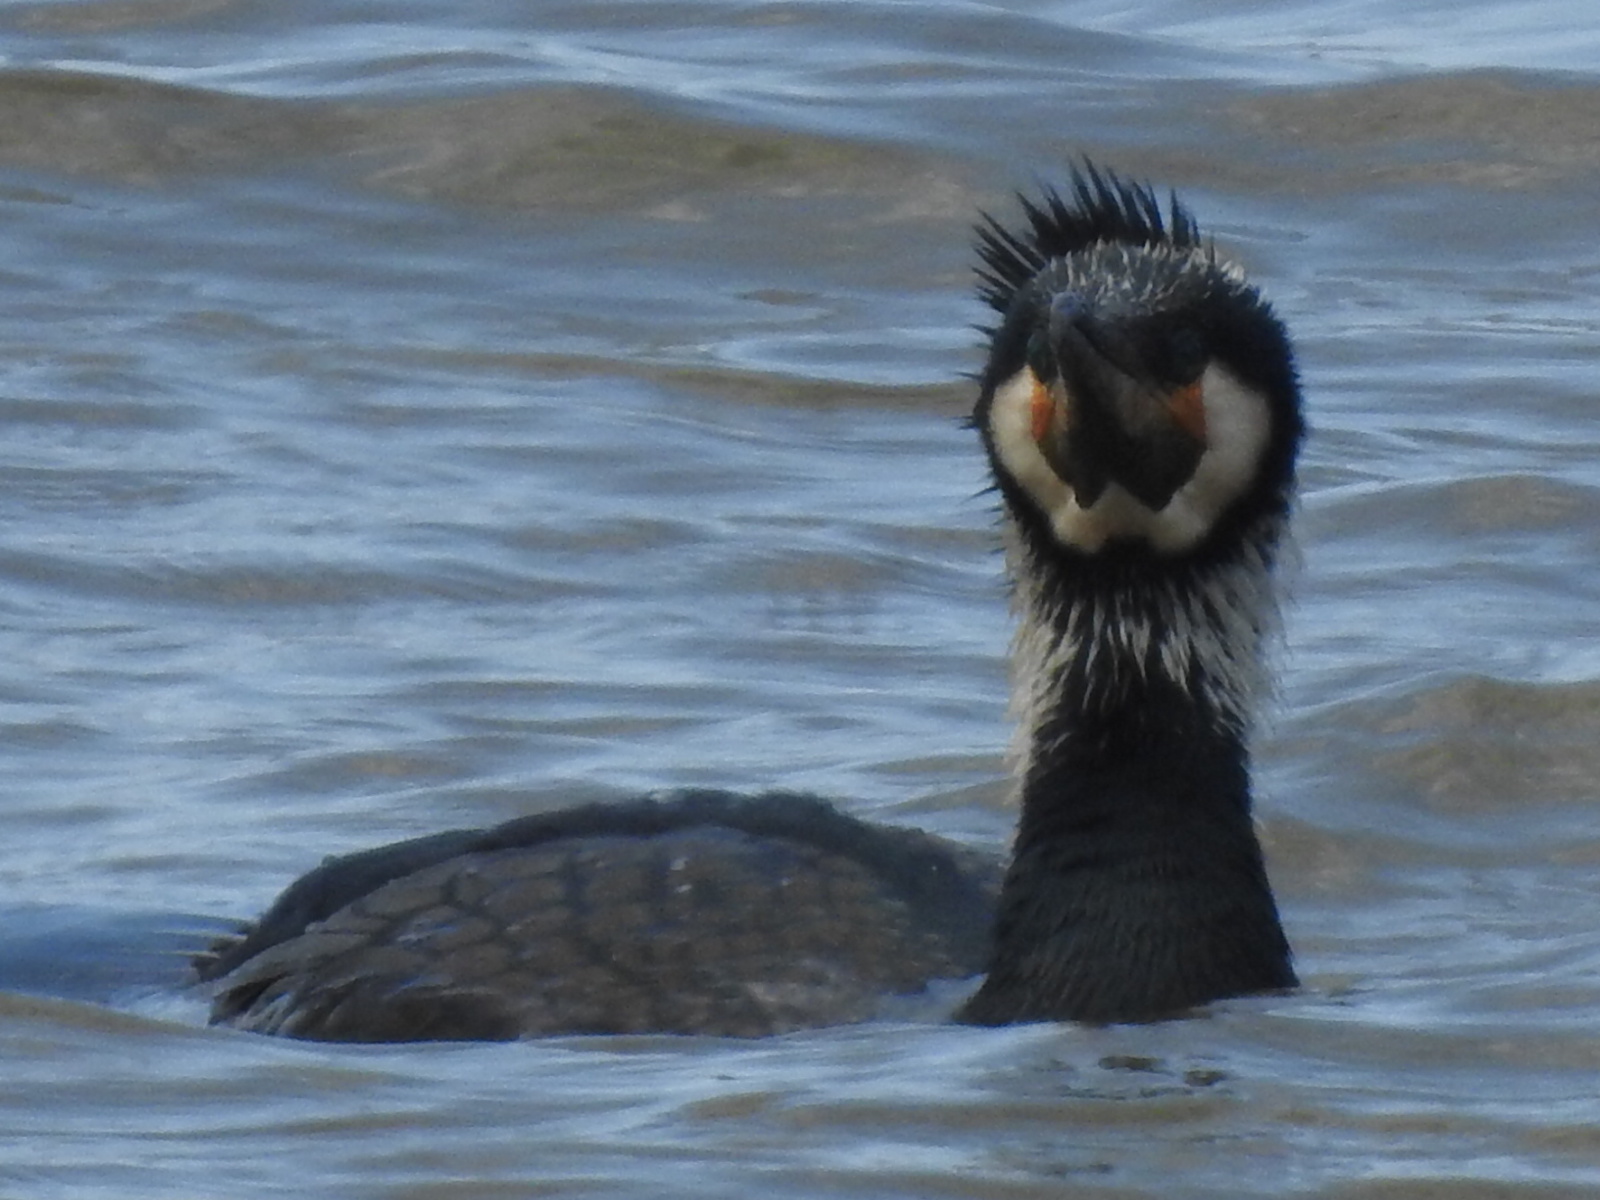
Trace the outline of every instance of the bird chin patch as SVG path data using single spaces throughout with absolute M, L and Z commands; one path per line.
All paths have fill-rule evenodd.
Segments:
M 1270 413 L 1266 399 L 1214 361 L 1200 378 L 1207 446 L 1191 477 L 1161 510 L 1152 510 L 1114 482 L 1086 509 L 1050 465 L 1036 441 L 1035 376 L 1026 367 L 996 389 L 989 412 L 991 441 L 1002 468 L 1030 496 L 1047 517 L 1059 543 L 1084 553 L 1096 554 L 1113 541 L 1138 541 L 1165 555 L 1181 553 L 1200 543 L 1227 509 L 1254 482 L 1270 432 Z

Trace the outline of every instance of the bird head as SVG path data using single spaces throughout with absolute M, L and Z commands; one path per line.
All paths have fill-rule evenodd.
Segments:
M 1175 198 L 1165 214 L 1151 192 L 1087 165 L 1075 173 L 1069 196 L 1047 191 L 1042 204 L 1023 200 L 1024 224 L 1012 231 L 990 218 L 980 231 L 982 297 L 999 312 L 975 416 L 1000 487 L 1014 513 L 1064 550 L 1092 556 L 1116 547 L 1169 556 L 1201 552 L 1250 517 L 1286 512 L 1293 489 L 1293 463 L 1303 429 L 1292 351 L 1284 328 L 1240 270 L 1220 260 Z

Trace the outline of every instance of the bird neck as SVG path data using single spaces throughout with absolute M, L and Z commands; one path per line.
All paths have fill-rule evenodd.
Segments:
M 961 1015 L 976 1024 L 1053 1019 L 1116 1021 L 1161 1017 L 1224 996 L 1291 986 L 1295 981 L 1252 821 L 1248 735 L 1254 696 L 1263 681 L 1263 644 L 1274 623 L 1271 541 L 1263 537 L 1240 559 L 1165 574 L 1135 560 L 1102 572 L 1100 562 L 1065 573 L 1028 558 L 1021 544 L 1010 548 L 1021 618 L 1015 656 L 1021 810 L 1012 863 L 1001 893 L 989 977 Z

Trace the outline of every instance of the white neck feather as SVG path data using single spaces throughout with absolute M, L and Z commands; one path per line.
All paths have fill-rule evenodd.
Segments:
M 1115 591 L 1066 602 L 1052 597 L 1043 582 L 1051 567 L 1039 561 L 1010 519 L 1006 523 L 1006 557 L 1014 585 L 1014 605 L 1019 621 L 1013 644 L 1012 716 L 1017 723 L 1013 757 L 1017 771 L 1045 748 L 1039 741 L 1048 719 L 1069 705 L 1083 712 L 1107 711 L 1126 701 L 1157 673 L 1181 688 L 1197 692 L 1195 698 L 1221 727 L 1246 736 L 1272 684 L 1267 653 L 1280 628 L 1278 593 L 1273 568 L 1287 520 L 1270 517 L 1251 532 L 1237 557 L 1187 577 L 1190 586 L 1142 581 L 1137 594 Z M 1074 685 L 1089 691 L 1068 697 L 1067 680 L 1075 665 Z

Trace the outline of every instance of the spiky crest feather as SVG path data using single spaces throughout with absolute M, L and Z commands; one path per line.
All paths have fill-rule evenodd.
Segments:
M 1046 186 L 1038 202 L 1019 192 L 1018 197 L 1027 226 L 1018 232 L 1004 227 L 991 213 L 980 214 L 977 251 L 982 265 L 978 271 L 980 300 L 999 313 L 1007 312 L 1020 289 L 1027 285 L 1050 260 L 1070 255 L 1100 241 L 1145 246 L 1164 243 L 1178 249 L 1199 247 L 1202 240 L 1195 220 L 1174 194 L 1169 194 L 1166 216 L 1151 187 L 1125 180 L 1085 159 L 1072 169 L 1068 195 Z

